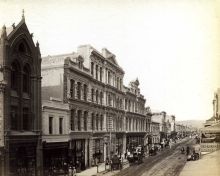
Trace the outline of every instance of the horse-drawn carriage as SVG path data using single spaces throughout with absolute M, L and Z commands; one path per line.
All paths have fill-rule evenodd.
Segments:
M 130 164 L 134 163 L 138 163 L 139 164 L 143 162 L 144 152 L 143 148 L 140 146 L 139 146 L 135 148 L 130 152 L 129 151 L 127 158 Z
M 193 160 L 191 161 L 193 161 L 197 160 L 201 158 L 201 149 L 199 144 L 195 144 L 197 145 L 193 145 L 191 151 L 190 149 L 188 153 L 187 151 L 187 161 Z
M 120 158 L 116 155 L 114 155 L 111 160 L 111 164 L 110 162 L 111 166 L 111 170 L 117 170 L 122 169 L 122 162 Z

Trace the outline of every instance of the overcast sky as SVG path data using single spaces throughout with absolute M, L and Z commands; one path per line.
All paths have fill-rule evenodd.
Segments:
M 90 44 L 98 50 L 105 47 L 114 53 L 119 64 L 125 71 L 124 85 L 127 85 L 129 81 L 139 77 L 141 92 L 146 98 L 146 106 L 150 106 L 152 110 L 165 111 L 169 114 L 175 114 L 178 120 L 195 119 L 200 120 L 209 119 L 212 115 L 212 101 L 214 92 L 220 85 L 220 4 L 219 0 L 147 0 L 143 1 L 139 0 L 83 0 L 73 1 L 67 0 L 55 1 L 44 0 L 40 1 L 26 1 L 0 0 L 0 26 L 5 24 L 8 26 L 15 22 L 16 24 L 21 20 L 22 9 L 25 9 L 25 17 L 29 30 L 34 33 L 34 41 L 39 40 L 42 56 L 58 54 L 69 53 L 77 50 L 77 45 Z

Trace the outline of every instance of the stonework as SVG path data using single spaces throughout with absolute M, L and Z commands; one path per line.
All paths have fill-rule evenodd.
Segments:
M 66 54 L 55 56 L 49 56 L 42 59 L 42 99 L 48 100 L 52 97 L 60 99 L 64 103 L 69 105 L 69 131 L 70 149 L 72 154 L 73 162 L 79 160 L 83 160 L 79 169 L 84 169 L 95 164 L 95 162 L 103 162 L 113 154 L 124 154 L 127 148 L 131 145 L 144 145 L 144 140 L 146 133 L 146 123 L 151 121 L 146 121 L 145 108 L 145 101 L 144 96 L 140 94 L 139 83 L 138 79 L 131 81 L 127 88 L 123 84 L 124 71 L 118 64 L 116 60 L 116 56 L 104 47 L 101 53 L 89 45 L 79 46 L 77 53 Z M 74 146 L 81 146 L 82 153 L 74 153 Z
M 41 145 L 40 134 L 41 136 L 41 56 L 39 48 L 39 43 L 35 45 L 26 25 L 24 17 L 22 19 L 18 25 L 8 29 L 4 25 L 1 31 L 0 48 L 0 103 L 1 107 L 0 107 L 1 145 L 0 164 L 2 167 L 0 175 L 5 175 L 10 176 L 18 174 L 22 170 L 23 174 L 34 175 L 42 175 L 42 156 L 40 151 Z

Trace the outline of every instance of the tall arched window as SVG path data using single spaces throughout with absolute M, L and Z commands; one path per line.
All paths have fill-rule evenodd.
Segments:
M 87 101 L 87 86 L 88 85 L 84 84 L 83 93 L 84 100 Z
M 75 82 L 72 78 L 70 81 L 70 94 L 71 98 L 75 98 Z
M 96 65 L 96 79 L 98 79 L 98 65 Z
M 30 93 L 30 70 L 28 65 L 25 65 L 23 71 L 23 92 L 28 93 Z
M 99 94 L 98 90 L 96 90 L 96 102 L 98 105 L 98 100 Z
M 102 106 L 103 102 L 103 92 L 100 92 L 100 103 Z
M 95 119 L 94 114 L 95 113 L 92 113 L 91 126 L 92 130 L 95 130 L 94 117 Z
M 91 92 L 91 101 L 94 102 L 94 89 L 92 87 Z
M 20 84 L 19 76 L 20 72 L 19 66 L 15 61 L 13 64 L 12 62 L 11 69 L 11 89 L 17 91 L 18 91 Z

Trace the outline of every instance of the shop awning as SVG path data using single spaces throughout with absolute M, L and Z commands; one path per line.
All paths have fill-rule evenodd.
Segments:
M 204 133 L 220 133 L 220 123 L 216 123 L 218 124 L 214 124 L 211 126 L 205 127 L 201 129 L 201 132 Z

